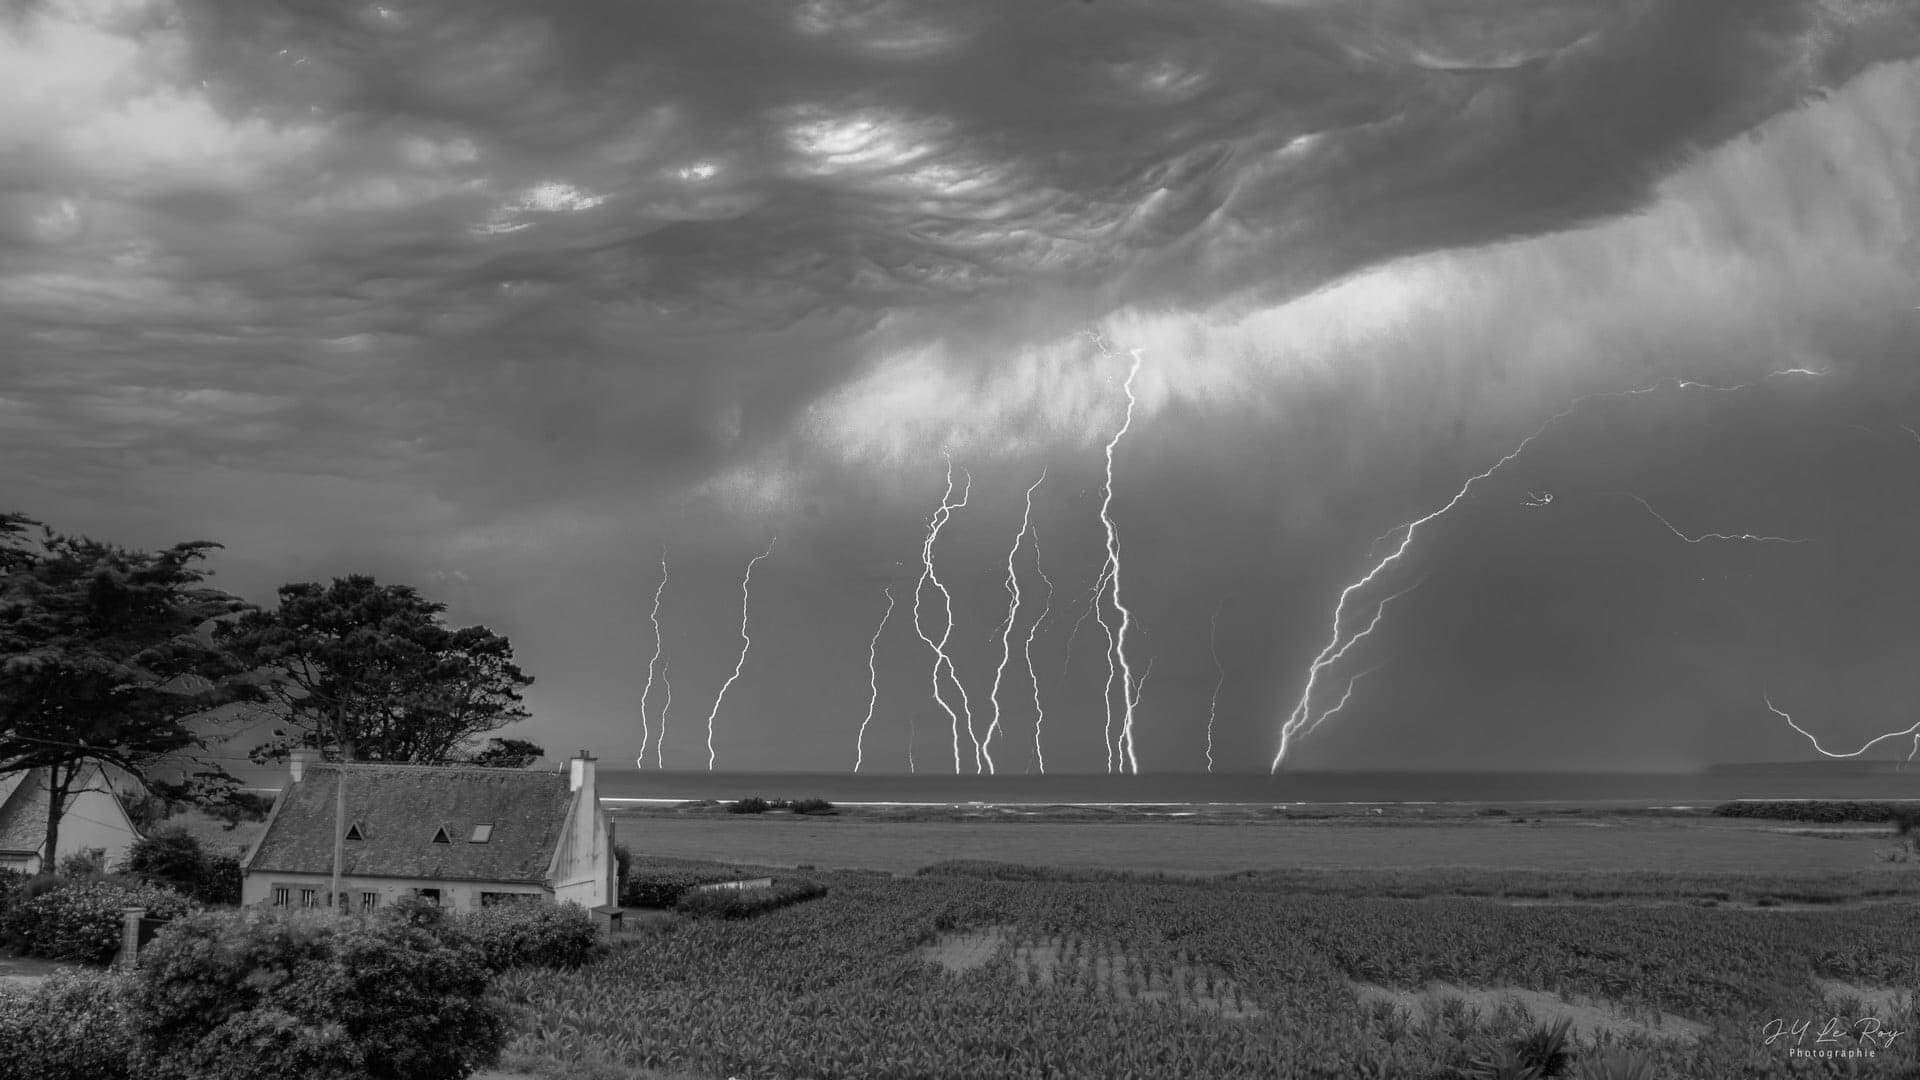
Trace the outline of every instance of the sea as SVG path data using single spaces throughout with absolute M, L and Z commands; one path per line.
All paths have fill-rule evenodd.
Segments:
M 1473 803 L 1612 803 L 1648 806 L 1701 806 L 1742 799 L 1920 800 L 1920 764 L 1847 762 L 1722 766 L 1687 772 L 1581 773 L 1566 772 L 1286 771 L 1279 773 L 1202 773 L 957 775 L 642 770 L 602 764 L 596 769 L 600 795 L 609 801 L 637 804 L 745 798 L 822 798 L 840 804 L 958 805 L 1357 805 Z

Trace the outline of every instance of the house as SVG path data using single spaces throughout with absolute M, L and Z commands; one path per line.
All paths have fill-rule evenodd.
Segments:
M 0 868 L 31 873 L 56 870 L 60 859 L 89 852 L 101 855 L 109 868 L 121 862 L 140 835 L 112 786 L 104 768 L 88 762 L 72 786 L 60 824 L 56 857 L 47 861 L 44 849 L 49 803 L 46 768 L 36 768 L 0 775 Z
M 289 778 L 266 821 L 264 832 L 243 861 L 242 903 L 294 907 L 328 907 L 338 822 L 345 822 L 340 890 L 352 911 L 370 911 L 409 896 L 460 909 L 524 899 L 576 902 L 591 909 L 617 904 L 612 824 L 596 793 L 595 759 L 584 750 L 557 772 L 474 767 L 321 763 L 313 750 L 298 750 L 291 757 Z

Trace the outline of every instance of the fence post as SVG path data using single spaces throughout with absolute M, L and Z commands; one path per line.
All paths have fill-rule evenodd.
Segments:
M 122 909 L 123 916 L 120 948 L 116 954 L 113 967 L 131 970 L 135 966 L 139 948 L 138 937 L 140 922 L 148 910 L 143 907 L 126 907 Z

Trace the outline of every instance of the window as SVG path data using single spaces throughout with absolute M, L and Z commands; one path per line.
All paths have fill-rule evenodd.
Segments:
M 300 906 L 304 909 L 310 909 L 320 906 L 318 898 L 318 890 L 314 888 L 301 888 L 300 893 Z
M 493 823 L 479 823 L 474 826 L 470 839 L 470 843 L 487 843 L 490 839 L 491 832 L 493 827 Z
M 355 841 L 361 841 L 365 839 L 362 827 L 359 822 L 354 822 L 347 831 L 345 839 Z
M 427 901 L 439 907 L 441 901 L 441 891 L 437 888 L 419 888 L 414 890 L 414 895 L 420 899 Z
M 360 893 L 360 910 L 364 913 L 374 911 L 378 904 L 378 892 L 368 892 Z
M 291 888 L 286 886 L 274 886 L 271 890 L 271 905 L 277 907 L 289 907 L 291 903 Z
M 522 903 L 537 899 L 539 894 L 522 892 L 481 892 L 479 898 L 481 907 L 490 907 L 518 903 Z
M 436 830 L 431 842 L 438 844 L 449 844 L 451 841 L 447 830 L 443 825 Z

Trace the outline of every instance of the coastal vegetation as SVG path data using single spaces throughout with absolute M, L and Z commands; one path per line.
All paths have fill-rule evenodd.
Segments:
M 1644 1076 L 1686 1078 L 1845 1075 L 1846 1062 L 1791 1060 L 1786 1039 L 1766 1040 L 1770 1021 L 1842 1017 L 1849 1048 L 1873 1050 L 1875 1071 L 1897 1076 L 1917 1063 L 1910 1035 L 1882 1042 L 1873 1034 L 1920 1028 L 1910 993 L 1920 982 L 1909 904 L 1709 906 L 1672 898 L 1765 893 L 1761 880 L 1736 889 L 1721 876 L 1628 882 L 1612 903 L 1511 896 L 1526 879 L 1495 874 L 1477 896 L 1387 897 L 1334 884 L 1306 890 L 1295 873 L 1206 878 L 1071 872 L 975 863 L 939 865 L 911 878 L 815 871 L 829 895 L 745 921 L 670 918 L 628 935 L 603 958 L 568 972 L 515 970 L 500 977 L 495 991 L 513 1018 L 505 1063 L 546 1076 L 640 1077 L 652 1070 L 707 1077 L 1299 1077 Z M 1541 1064 L 1562 1019 L 1559 1071 Z
M 1803 800 L 1743 800 L 1718 804 L 1712 812 L 1718 817 L 1754 818 L 1819 823 L 1889 823 L 1904 835 L 1920 825 L 1920 801 L 1848 801 L 1807 799 Z

